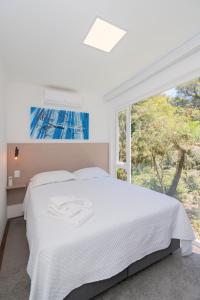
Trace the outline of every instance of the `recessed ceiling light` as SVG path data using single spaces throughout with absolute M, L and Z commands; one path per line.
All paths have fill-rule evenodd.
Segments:
M 96 19 L 90 30 L 83 43 L 85 44 L 96 48 L 102 50 L 106 52 L 110 52 L 113 48 L 121 39 L 126 33 L 126 31 L 119 28 L 99 18 L 96 18 Z

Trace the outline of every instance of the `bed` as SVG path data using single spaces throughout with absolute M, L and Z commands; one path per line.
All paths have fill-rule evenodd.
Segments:
M 63 299 L 70 300 L 85 300 L 93 297 L 151 264 L 172 253 L 181 246 L 183 256 L 191 253 L 191 241 L 195 238 L 192 229 L 183 207 L 177 200 L 153 191 L 115 179 L 110 176 L 101 176 L 96 178 L 79 179 L 34 186 L 30 182 L 24 202 L 25 217 L 27 226 L 27 236 L 30 252 L 27 271 L 31 279 L 31 285 L 30 300 L 59 300 Z M 91 200 L 93 204 L 94 215 L 86 222 L 77 228 L 60 219 L 53 218 L 48 215 L 47 208 L 51 197 L 58 195 L 74 195 L 78 197 L 84 197 Z

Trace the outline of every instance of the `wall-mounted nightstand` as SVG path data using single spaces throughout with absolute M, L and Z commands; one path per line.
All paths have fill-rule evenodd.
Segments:
M 10 187 L 8 186 L 6 187 L 7 193 L 7 204 L 8 218 L 10 218 L 18 216 L 23 214 L 22 209 L 22 204 L 25 196 L 27 185 L 23 184 L 18 184 L 20 185 L 14 185 Z
M 12 190 L 25 189 L 26 189 L 27 186 L 25 185 L 14 185 L 12 186 L 7 186 L 6 189 L 7 191 Z

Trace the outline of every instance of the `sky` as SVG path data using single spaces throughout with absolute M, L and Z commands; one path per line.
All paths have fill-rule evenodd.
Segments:
M 173 97 L 174 98 L 175 97 L 177 93 L 176 88 L 173 88 L 168 90 L 164 92 L 163 93 L 163 94 L 169 97 Z

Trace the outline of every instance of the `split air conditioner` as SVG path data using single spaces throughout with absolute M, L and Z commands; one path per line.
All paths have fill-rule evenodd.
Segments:
M 60 89 L 47 88 L 46 90 L 45 88 L 44 103 L 46 105 L 65 106 L 70 107 L 68 106 L 73 106 L 78 107 L 76 106 L 81 106 L 82 102 L 81 95 L 77 93 L 68 92 Z

